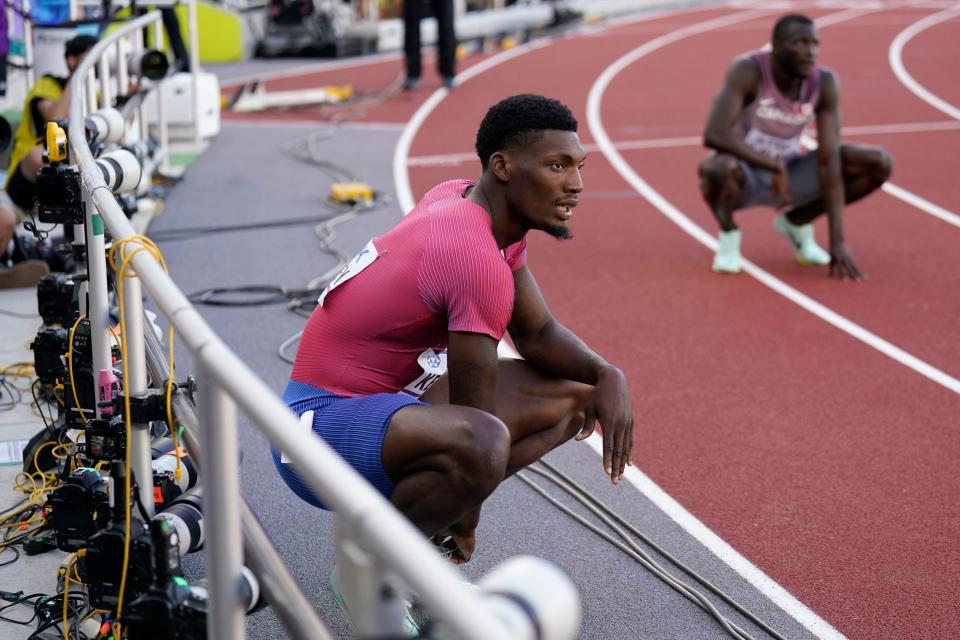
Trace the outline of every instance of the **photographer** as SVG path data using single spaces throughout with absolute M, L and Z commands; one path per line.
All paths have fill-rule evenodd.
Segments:
M 65 59 L 70 75 L 65 78 L 48 75 L 41 76 L 27 94 L 20 124 L 15 134 L 3 196 L 0 200 L 0 289 L 32 286 L 50 270 L 42 260 L 31 260 L 29 255 L 13 241 L 16 217 L 10 202 L 26 213 L 33 210 L 37 194 L 36 174 L 43 165 L 43 146 L 37 142 L 45 133 L 47 122 L 68 117 L 71 90 L 70 83 L 73 72 L 88 52 L 99 40 L 90 35 L 78 35 L 65 43 Z

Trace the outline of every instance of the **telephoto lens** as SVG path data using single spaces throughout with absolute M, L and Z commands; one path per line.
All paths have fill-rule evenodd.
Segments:
M 122 114 L 116 108 L 103 108 L 87 116 L 84 121 L 88 140 L 91 144 L 96 143 L 104 144 L 117 143 L 122 139 L 125 131 L 125 121 Z
M 135 190 L 140 182 L 142 174 L 142 168 L 139 161 L 133 153 L 122 148 L 100 155 L 96 162 L 107 185 L 114 193 L 121 194 Z
M 167 521 L 177 533 L 179 549 L 181 556 L 200 549 L 204 542 L 204 533 L 202 507 L 202 486 L 196 486 L 172 501 L 168 507 L 154 516 L 154 520 L 159 519 Z
M 127 59 L 129 72 L 133 75 L 144 77 L 153 80 L 159 80 L 166 76 L 170 67 L 169 62 L 165 54 L 159 50 L 151 49 L 147 49 L 142 51 L 129 53 Z

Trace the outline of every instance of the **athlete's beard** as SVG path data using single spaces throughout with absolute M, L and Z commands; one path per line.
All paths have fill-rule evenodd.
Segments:
M 540 227 L 540 229 L 555 238 L 561 240 L 569 240 L 573 237 L 569 229 L 566 225 L 555 224 L 555 225 L 544 222 Z

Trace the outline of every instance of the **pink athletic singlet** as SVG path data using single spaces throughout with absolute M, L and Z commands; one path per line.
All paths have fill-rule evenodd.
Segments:
M 512 313 L 514 297 L 513 272 L 526 264 L 526 238 L 500 251 L 493 236 L 491 217 L 482 207 L 462 197 L 472 181 L 458 179 L 435 186 L 402 221 L 382 236 L 372 239 L 328 286 L 306 325 L 290 379 L 346 398 L 400 390 L 423 373 L 419 360 L 432 349 L 445 348 L 449 331 L 480 332 L 498 340 L 503 337 Z
M 797 102 L 784 97 L 774 82 L 771 64 L 771 51 L 759 50 L 749 55 L 759 65 L 761 80 L 756 99 L 743 109 L 734 129 L 738 134 L 752 149 L 773 159 L 785 161 L 802 153 L 800 139 L 805 129 L 814 117 L 820 91 L 820 65 L 814 65 L 808 77 L 803 81 Z

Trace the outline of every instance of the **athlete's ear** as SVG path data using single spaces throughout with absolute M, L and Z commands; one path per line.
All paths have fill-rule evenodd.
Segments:
M 501 151 L 498 151 L 490 156 L 488 166 L 492 173 L 501 181 L 509 181 L 511 170 L 511 163 L 509 158 Z

